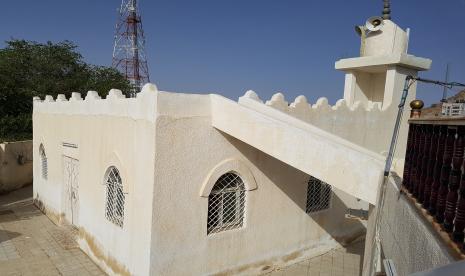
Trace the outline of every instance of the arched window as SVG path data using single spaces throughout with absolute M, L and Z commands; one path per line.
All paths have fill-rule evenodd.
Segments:
M 329 209 L 331 200 L 332 190 L 330 185 L 314 177 L 310 176 L 308 183 L 307 192 L 306 213 L 308 214 L 327 209 Z
M 124 209 L 125 195 L 124 195 L 122 182 L 119 171 L 116 167 L 112 166 L 107 169 L 105 176 L 106 194 L 106 206 L 105 215 L 107 219 L 118 226 L 123 227 L 124 215 Z
M 245 202 L 245 186 L 243 181 L 236 173 L 228 172 L 230 173 L 223 174 L 216 182 L 208 198 L 208 210 L 207 233 L 208 234 L 219 232 L 242 227 L 244 218 Z
M 41 174 L 42 178 L 46 180 L 48 177 L 48 166 L 47 159 L 45 151 L 43 144 L 40 144 L 39 149 L 40 158 L 41 162 Z

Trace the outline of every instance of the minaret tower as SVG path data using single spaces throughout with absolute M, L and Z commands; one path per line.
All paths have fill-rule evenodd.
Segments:
M 122 0 L 121 6 L 119 10 L 119 17 L 116 26 L 113 55 L 112 66 L 124 74 L 131 84 L 132 86 L 131 96 L 133 97 L 141 90 L 142 86 L 150 81 L 149 76 L 146 54 L 145 53 L 145 39 L 142 26 L 142 21 L 139 13 L 137 0 Z
M 344 100 L 350 108 L 359 104 L 369 109 L 374 106 L 380 107 L 383 114 L 383 122 L 379 122 L 386 128 L 386 133 L 381 135 L 389 136 L 394 127 L 398 109 L 405 82 L 407 76 L 417 76 L 419 71 L 425 71 L 430 69 L 432 61 L 426 58 L 417 57 L 408 53 L 409 32 L 404 30 L 391 20 L 391 9 L 389 1 L 383 0 L 384 8 L 381 16 L 374 16 L 369 18 L 364 25 L 356 27 L 356 31 L 361 38 L 360 57 L 341 59 L 335 63 L 335 68 L 345 72 Z M 400 174 L 403 168 L 402 164 L 404 157 L 408 126 L 408 118 L 404 117 L 401 124 L 395 158 L 394 162 Z M 407 103 L 416 98 L 416 83 L 410 87 Z M 389 149 L 389 144 L 385 144 L 385 148 Z
M 356 26 L 356 30 L 361 39 L 361 46 L 360 57 L 343 59 L 336 62 L 335 68 L 346 72 L 346 78 L 344 94 L 344 98 L 349 105 L 359 102 L 368 106 L 375 103 L 381 104 L 383 110 L 394 108 L 395 111 L 402 92 L 405 79 L 408 75 L 416 76 L 419 71 L 429 70 L 431 65 L 431 60 L 414 56 L 408 53 L 409 32 L 404 30 L 391 20 L 391 9 L 389 0 L 383 0 L 384 8 L 382 12 L 382 16 L 374 16 L 369 18 L 363 26 Z M 416 91 L 415 87 L 411 87 L 410 98 L 414 98 Z

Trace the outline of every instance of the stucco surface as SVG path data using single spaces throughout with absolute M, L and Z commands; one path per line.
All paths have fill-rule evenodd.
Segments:
M 337 61 L 336 68 L 346 73 L 343 98 L 331 107 L 325 97 L 310 105 L 302 95 L 289 105 L 283 94 L 277 93 L 264 104 L 252 90 L 236 102 L 214 94 L 202 95 L 160 92 L 154 84 L 147 84 L 136 98 L 126 99 L 121 91 L 112 89 L 106 99 L 101 99 L 96 91 L 89 91 L 84 97 L 74 92 L 69 100 L 63 95 L 34 100 L 34 134 L 33 151 L 37 153 L 41 143 L 46 149 L 49 165 L 48 179 L 34 178 L 34 197 L 48 214 L 58 221 L 70 219 L 81 232 L 80 247 L 110 274 L 161 275 L 256 274 L 275 266 L 296 262 L 323 253 L 364 233 L 366 228 L 360 221 L 345 219 L 347 208 L 368 209 L 368 202 L 375 204 L 386 153 L 392 133 L 398 104 L 406 76 L 429 69 L 432 60 L 407 55 L 406 33 L 390 21 L 385 21 L 385 29 L 379 36 L 369 35 L 363 46 L 365 56 Z M 208 195 L 216 177 L 231 171 L 240 175 L 246 186 L 245 219 L 242 228 L 207 235 Z M 105 195 L 104 174 L 109 166 L 116 166 L 120 171 L 125 193 L 124 227 L 118 227 L 105 219 Z M 310 174 L 333 186 L 332 208 L 310 215 L 305 212 L 307 184 Z M 68 214 L 64 175 L 64 157 L 79 161 L 79 219 L 75 221 Z M 408 123 L 404 117 L 401 126 L 393 169 L 402 173 Z M 403 231 L 390 218 L 391 210 L 387 210 L 386 228 L 393 233 Z M 35 153 L 34 175 L 40 175 L 40 161 Z M 405 245 L 403 238 L 394 234 L 392 244 Z M 415 97 L 416 86 L 412 85 L 407 102 Z M 399 258 L 412 256 L 400 250 Z M 391 249 L 386 246 L 387 253 L 402 249 Z M 440 263 L 442 256 L 433 259 Z
M 32 141 L 19 141 L 21 142 L 0 143 L 0 193 L 12 191 L 32 183 L 33 179 L 32 168 L 33 164 L 32 147 Z
M 216 128 L 306 173 L 314 176 L 353 196 L 374 204 L 376 199 L 377 185 L 381 176 L 384 161 L 384 157 L 321 129 L 297 119 L 285 113 L 252 100 L 249 102 L 256 102 L 256 107 L 250 104 L 245 107 L 234 102 L 215 94 L 212 98 L 212 125 Z
M 337 246 L 338 242 L 348 241 L 364 233 L 366 227 L 358 221 L 346 219 L 344 215 L 347 208 L 367 208 L 366 204 L 337 189 L 334 195 L 331 209 L 309 216 L 305 211 L 306 194 L 308 175 L 223 132 L 211 127 L 213 117 L 209 115 L 210 109 L 203 114 L 197 112 L 195 116 L 159 114 L 156 124 L 155 185 L 154 194 L 151 263 L 151 275 L 202 275 L 226 272 L 236 274 L 256 274 L 270 265 L 288 263 L 305 257 L 317 255 Z M 229 172 L 229 167 L 217 166 L 226 160 L 237 160 L 249 169 L 250 173 L 244 173 L 239 165 L 234 168 L 243 179 L 246 185 L 255 180 L 257 187 L 246 194 L 246 211 L 244 227 L 207 236 L 208 199 L 198 193 L 214 168 L 221 170 L 218 174 Z M 184 95 L 182 101 L 195 102 L 197 106 L 201 104 L 206 108 L 210 107 L 210 96 Z M 174 106 L 174 103 L 166 102 L 166 106 Z M 190 106 L 185 103 L 179 103 L 180 106 Z
M 216 114 L 212 106 L 213 95 L 198 95 L 158 92 L 155 86 L 148 84 L 135 100 L 116 97 L 114 90 L 107 99 L 101 99 L 90 90 L 84 100 L 76 93 L 72 99 L 47 97 L 44 101 L 34 100 L 34 152 L 38 153 L 41 144 L 46 152 L 49 170 L 47 179 L 37 177 L 34 181 L 34 196 L 48 214 L 60 222 L 74 220 L 67 215 L 64 185 L 64 157 L 79 161 L 79 215 L 77 221 L 72 221 L 81 233 L 80 247 L 109 274 L 160 275 L 174 273 L 179 275 L 206 274 L 228 271 L 258 271 L 267 263 L 284 263 L 327 251 L 364 233 L 365 227 L 361 222 L 344 219 L 346 208 L 366 208 L 367 204 L 335 188 L 331 209 L 311 216 L 305 214 L 305 206 L 308 175 L 285 163 L 212 127 Z M 211 175 L 221 175 L 220 170 L 233 170 L 243 177 L 247 187 L 246 219 L 244 228 L 208 236 L 206 230 L 208 194 L 212 182 Z M 105 196 L 104 173 L 109 166 L 116 166 L 120 171 L 126 195 L 124 225 L 121 229 L 105 218 Z M 35 174 L 41 176 L 40 157 L 36 153 Z M 354 146 L 373 160 L 380 159 L 376 154 Z M 352 145 L 343 139 L 332 137 L 338 143 Z M 325 131 L 313 129 L 317 133 Z M 274 239 L 278 236 L 288 238 Z M 238 103 L 231 103 L 241 108 Z
M 108 273 L 115 274 L 114 270 L 127 271 L 136 275 L 147 275 L 149 269 L 152 193 L 153 188 L 154 144 L 155 129 L 154 118 L 156 104 L 154 94 L 142 94 L 136 99 L 102 99 L 62 102 L 35 102 L 33 118 L 34 128 L 34 150 L 35 154 L 34 175 L 41 176 L 40 158 L 38 152 L 40 144 L 44 145 L 48 160 L 48 179 L 38 177 L 34 178 L 34 198 L 42 203 L 47 211 L 60 219 L 71 220 L 65 215 L 63 159 L 65 156 L 79 160 L 79 220 L 72 223 L 81 230 L 80 246 L 88 254 Z M 125 192 L 124 227 L 120 228 L 105 218 L 106 187 L 104 181 L 105 172 L 109 166 L 116 166 L 120 172 Z M 121 113 L 115 114 L 118 107 Z M 68 143 L 74 146 L 69 148 Z

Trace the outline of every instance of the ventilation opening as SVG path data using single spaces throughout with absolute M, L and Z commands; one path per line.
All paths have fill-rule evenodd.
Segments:
M 307 214 L 309 214 L 328 209 L 330 208 L 331 199 L 332 195 L 332 189 L 330 185 L 316 178 L 311 176 L 308 182 L 307 193 L 307 197 L 306 210 Z

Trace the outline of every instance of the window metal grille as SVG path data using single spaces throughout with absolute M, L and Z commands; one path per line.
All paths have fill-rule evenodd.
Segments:
M 124 210 L 125 194 L 124 196 L 122 181 L 118 170 L 114 167 L 111 167 L 107 170 L 105 183 L 106 187 L 106 208 L 105 215 L 107 219 L 118 226 L 123 227 L 124 215 Z
M 313 213 L 319 211 L 325 210 L 330 208 L 331 197 L 332 195 L 332 190 L 330 185 L 316 178 L 311 176 L 308 182 L 307 195 L 306 210 L 307 214 Z
M 46 155 L 45 150 L 43 144 L 41 144 L 39 148 L 39 152 L 41 160 L 41 172 L 42 178 L 46 180 L 48 177 L 48 164 Z
M 240 177 L 233 173 L 226 173 L 217 180 L 209 196 L 208 209 L 207 235 L 208 234 L 219 232 L 242 227 L 244 218 L 245 202 L 245 187 L 244 183 Z

